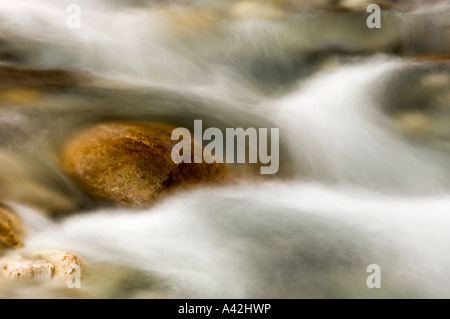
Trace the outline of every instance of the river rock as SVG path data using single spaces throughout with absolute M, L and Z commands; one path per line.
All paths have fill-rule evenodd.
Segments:
M 63 150 L 60 161 L 62 169 L 85 191 L 93 198 L 123 204 L 129 206 L 152 203 L 160 194 L 181 185 L 195 184 L 222 179 L 226 176 L 226 169 L 223 164 L 189 163 L 175 164 L 171 158 L 172 147 L 179 142 L 171 140 L 171 135 L 176 126 L 159 123 L 137 122 L 113 122 L 96 125 L 83 131 L 71 139 Z
M 85 266 L 85 262 L 78 254 L 64 250 L 48 250 L 40 250 L 35 252 L 16 255 L 9 255 L 5 256 L 0 259 L 0 271 L 3 277 L 3 278 L 16 279 L 42 279 L 46 280 L 50 279 L 65 280 L 72 274 L 75 269 L 83 270 Z
M 1 270 L 4 277 L 11 279 L 30 279 L 34 278 L 51 279 L 54 269 L 53 265 L 42 260 L 36 260 L 36 261 L 19 257 L 15 257 L 8 261 L 0 262 Z
M 63 250 L 53 250 L 49 249 L 39 251 L 39 252 L 47 262 L 51 263 L 54 267 L 53 278 L 62 280 L 66 279 L 73 274 L 73 269 L 78 269 L 83 270 L 86 264 L 83 258 L 77 254 L 69 251 Z
M 21 223 L 18 217 L 8 208 L 0 206 L 0 251 L 4 248 L 8 247 L 11 248 L 18 248 L 23 247 L 23 244 L 21 238 L 23 234 L 23 228 Z

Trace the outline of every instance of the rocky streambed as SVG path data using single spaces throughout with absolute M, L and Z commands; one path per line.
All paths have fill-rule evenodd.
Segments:
M 450 64 L 450 7 L 446 1 L 375 1 L 381 10 L 381 28 L 367 28 L 367 1 L 171 1 L 163 3 L 156 1 L 79 1 L 81 27 L 69 27 L 66 2 L 20 0 L 0 4 L 0 298 L 177 298 L 312 298 L 347 297 L 351 298 L 450 297 L 448 216 L 450 180 Z M 251 161 L 252 145 L 248 136 L 244 161 L 210 163 L 212 158 L 223 158 L 232 149 L 208 149 L 208 141 L 195 139 L 195 133 L 186 140 L 192 150 L 192 163 L 175 163 L 171 152 L 178 141 L 171 136 L 178 127 L 194 133 L 196 120 L 201 120 L 204 129 L 213 128 L 224 133 L 231 128 L 279 129 L 279 168 L 275 174 L 260 174 L 261 156 Z M 384 278 L 382 290 L 366 288 L 367 265 L 380 264 Z M 257 135 L 258 141 L 272 137 Z

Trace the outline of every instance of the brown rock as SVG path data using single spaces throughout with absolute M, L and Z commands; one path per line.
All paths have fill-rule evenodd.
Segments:
M 179 142 L 171 140 L 171 135 L 176 126 L 158 123 L 134 122 L 114 122 L 97 125 L 82 132 L 71 140 L 63 150 L 60 163 L 63 169 L 73 180 L 93 198 L 105 200 L 131 206 L 153 202 L 159 194 L 178 186 L 197 183 L 220 179 L 226 177 L 226 169 L 223 164 L 189 163 L 175 164 L 171 158 L 172 147 Z
M 19 248 L 24 246 L 20 237 L 23 235 L 23 228 L 21 223 L 17 216 L 9 209 L 3 206 L 0 206 L 0 250 L 6 247 L 15 248 Z

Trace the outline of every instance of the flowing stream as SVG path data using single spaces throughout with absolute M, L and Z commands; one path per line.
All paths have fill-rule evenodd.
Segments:
M 237 1 L 177 1 L 167 5 L 157 1 L 76 1 L 81 9 L 81 28 L 68 29 L 66 8 L 72 1 L 0 0 L 0 51 L 10 53 L 1 65 L 21 64 L 34 69 L 63 69 L 82 78 L 75 84 L 28 103 L 0 102 L 0 200 L 14 208 L 26 225 L 25 248 L 11 253 L 43 248 L 64 249 L 79 253 L 87 262 L 81 289 L 71 289 L 54 282 L 1 282 L 0 298 L 72 297 L 77 298 L 336 298 L 450 298 L 450 66 L 447 62 L 414 58 L 427 53 L 440 54 L 450 51 L 449 1 L 436 1 L 431 5 L 416 3 L 406 11 L 382 10 L 382 29 L 367 29 L 366 11 L 323 11 L 309 0 L 291 10 L 262 1 L 260 16 L 241 18 Z M 280 171 L 274 176 L 258 176 L 211 188 L 178 190 L 149 208 L 98 207 L 58 169 L 58 156 L 65 139 L 71 134 L 96 122 L 115 120 L 166 121 L 192 129 L 196 119 L 202 119 L 204 127 L 233 128 L 280 128 Z M 381 266 L 381 289 L 369 289 L 366 284 L 368 264 Z M 53 216 L 50 211 L 70 211 Z

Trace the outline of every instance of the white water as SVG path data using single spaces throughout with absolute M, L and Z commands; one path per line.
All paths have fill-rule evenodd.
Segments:
M 318 61 L 314 71 L 307 71 L 307 62 L 300 67 L 301 71 L 285 84 L 277 86 L 263 81 L 260 71 L 273 83 L 280 79 L 271 72 L 278 66 L 285 67 L 323 40 L 297 40 L 295 24 L 267 21 L 224 21 L 217 29 L 195 30 L 172 27 L 161 13 L 139 9 L 119 10 L 112 5 L 80 3 L 84 13 L 82 32 L 65 28 L 65 3 L 20 0 L 13 3 L 0 2 L 1 27 L 9 40 L 21 37 L 24 46 L 34 49 L 24 54 L 31 66 L 83 69 L 97 76 L 107 76 L 121 82 L 124 90 L 136 88 L 136 94 L 127 106 L 114 104 L 106 108 L 93 103 L 81 106 L 75 103 L 67 104 L 65 115 L 43 105 L 45 116 L 21 109 L 1 113 L 22 134 L 25 145 L 44 162 L 43 179 L 58 176 L 53 153 L 48 154 L 45 145 L 79 124 L 72 124 L 73 118 L 88 119 L 92 116 L 111 112 L 147 118 L 158 116 L 193 124 L 194 119 L 205 117 L 213 127 L 280 127 L 282 176 L 274 181 L 243 182 L 237 185 L 176 193 L 149 209 L 138 211 L 121 208 L 95 208 L 54 221 L 25 206 L 14 206 L 28 227 L 25 250 L 59 248 L 75 251 L 86 259 L 88 266 L 82 289 L 76 292 L 49 285 L 18 287 L 11 285 L 0 291 L 1 297 L 190 297 L 225 298 L 376 297 L 450 297 L 450 258 L 446 253 L 450 247 L 450 228 L 449 154 L 428 145 L 413 142 L 396 130 L 394 121 L 383 110 L 379 97 L 383 94 L 385 81 L 400 72 L 413 72 L 421 63 L 412 64 L 401 58 L 380 54 L 351 59 L 330 57 L 335 66 L 325 67 Z M 205 102 L 182 105 L 146 103 L 145 92 L 158 88 L 169 97 L 174 92 Z M 371 264 L 381 265 L 382 289 L 368 289 L 366 267 Z M 26 171 L 33 172 L 33 161 L 16 173 L 5 167 L 1 175 L 13 174 L 6 184 L 14 185 L 14 176 L 27 180 Z M 269 65 L 252 75 L 253 63 Z M 37 130 L 41 131 L 43 138 L 34 138 Z M 3 163 L 13 163 L 6 154 Z M 21 201 L 12 195 L 6 200 Z M 106 103 L 117 98 L 112 93 Z
M 299 173 L 303 171 L 313 179 L 331 180 L 341 183 L 352 182 L 390 190 L 435 192 L 444 189 L 448 185 L 450 169 L 447 158 L 413 146 L 391 131 L 389 120 L 376 103 L 376 93 L 384 79 L 389 77 L 408 65 L 404 62 L 380 57 L 364 63 L 341 68 L 324 74 L 319 73 L 297 91 L 277 101 L 276 109 L 280 115 L 280 127 L 284 127 L 284 135 L 289 142 L 289 149 L 296 159 Z
M 411 198 L 383 196 L 358 189 L 332 189 L 315 184 L 292 183 L 267 183 L 184 193 L 149 210 L 138 212 L 128 212 L 121 209 L 96 211 L 69 218 L 56 227 L 46 225 L 27 239 L 26 244 L 29 249 L 47 247 L 70 249 L 81 254 L 93 265 L 97 263 L 135 268 L 163 278 L 170 296 L 218 298 L 281 297 L 446 297 L 450 296 L 448 268 L 450 260 L 448 253 L 450 236 L 448 230 L 450 196 Z M 379 291 L 368 290 L 365 283 L 367 266 L 374 263 L 380 264 L 383 276 L 382 287 Z

